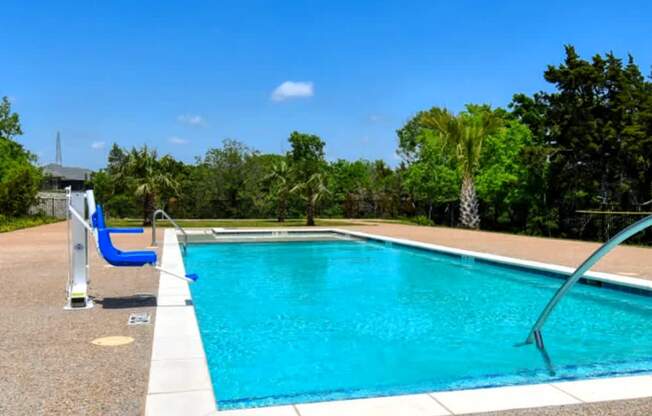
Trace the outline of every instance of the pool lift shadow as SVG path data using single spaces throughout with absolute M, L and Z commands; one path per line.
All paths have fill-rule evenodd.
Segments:
M 555 373 L 549 354 L 546 351 L 541 330 L 546 321 L 553 310 L 561 300 L 569 291 L 584 275 L 589 269 L 603 257 L 618 245 L 632 236 L 652 226 L 652 214 L 630 225 L 622 230 L 606 242 L 587 258 L 570 276 L 562 285 L 553 296 L 545 307 L 532 327 L 525 341 L 515 346 L 522 346 L 534 343 L 541 354 L 550 374 L 554 377 Z

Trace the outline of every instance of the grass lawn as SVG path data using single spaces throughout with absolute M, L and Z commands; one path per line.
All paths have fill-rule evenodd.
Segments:
M 200 228 L 237 228 L 272 227 L 292 227 L 305 226 L 305 219 L 287 219 L 282 224 L 273 219 L 180 219 L 175 221 L 182 227 L 187 228 L 197 227 Z M 359 225 L 359 223 L 342 219 L 316 219 L 316 226 L 331 227 L 353 225 Z M 108 219 L 108 225 L 114 227 L 142 227 L 142 219 Z M 168 227 L 172 225 L 166 220 L 157 220 L 157 226 Z
M 21 217 L 15 218 L 8 218 L 0 215 L 0 233 L 4 232 L 8 232 L 25 228 L 33 227 L 41 225 L 57 222 L 64 220 L 52 217 L 40 216 Z

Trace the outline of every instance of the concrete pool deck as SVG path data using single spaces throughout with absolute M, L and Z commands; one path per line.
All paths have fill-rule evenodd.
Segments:
M 159 273 L 150 268 L 123 269 L 107 267 L 93 248 L 89 249 L 91 286 L 90 294 L 95 297 L 95 307 L 88 310 L 64 311 L 67 272 L 66 223 L 62 222 L 29 229 L 0 234 L 0 388 L 0 415 L 141 415 L 144 410 L 150 361 L 153 325 L 127 326 L 128 315 L 133 312 L 155 312 L 155 298 L 133 296 L 139 293 L 155 295 L 158 287 Z M 142 235 L 115 235 L 116 246 L 133 249 L 146 247 L 149 243 L 150 233 Z M 126 336 L 135 339 L 129 345 L 110 347 L 90 344 L 92 340 L 108 336 Z
M 0 282 L 3 288 L 0 322 L 3 336 L 0 347 L 0 415 L 45 414 L 143 415 L 150 365 L 153 334 L 153 326 L 128 327 L 125 323 L 130 312 L 155 312 L 152 300 L 133 298 L 136 293 L 158 293 L 159 273 L 151 269 L 108 269 L 91 249 L 91 293 L 98 299 L 95 308 L 88 311 L 66 311 L 62 310 L 66 277 L 66 230 L 64 222 L 0 235 Z M 363 232 L 539 261 L 574 266 L 598 246 L 592 243 L 545 239 L 451 229 L 383 224 L 371 226 L 340 227 Z M 634 398 L 652 394 L 652 376 L 623 381 L 621 396 L 614 396 L 594 383 L 589 391 L 564 393 L 562 401 L 550 400 L 552 407 L 489 413 L 497 415 L 652 415 L 652 398 L 583 404 L 572 397 L 598 394 L 602 400 L 624 397 Z M 633 247 L 619 247 L 616 252 L 599 264 L 596 270 L 650 279 L 652 275 L 652 249 Z M 334 404 L 319 408 L 315 403 L 271 409 L 265 408 L 234 412 L 217 412 L 226 415 L 290 415 L 334 414 Z M 378 399 L 386 402 L 382 409 L 358 400 L 358 414 L 407 414 L 393 406 L 394 400 Z M 133 336 L 135 343 L 120 347 L 101 347 L 90 344 L 90 340 L 109 335 Z M 116 245 L 127 248 L 141 248 L 149 245 L 149 232 L 142 236 L 117 236 Z M 422 403 L 427 414 L 438 414 L 427 408 L 451 400 L 431 395 L 417 395 L 419 400 L 431 399 Z M 470 398 L 454 413 L 467 413 L 475 399 Z M 491 395 L 482 401 L 492 401 Z

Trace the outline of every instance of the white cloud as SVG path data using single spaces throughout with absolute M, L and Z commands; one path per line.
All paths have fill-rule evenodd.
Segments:
M 96 141 L 91 144 L 91 148 L 95 150 L 101 150 L 105 148 L 105 142 L 101 141 Z
M 274 101 L 283 101 L 290 98 L 299 98 L 310 97 L 314 95 L 314 86 L 312 82 L 302 82 L 286 81 L 281 84 L 272 92 L 271 99 Z
M 179 115 L 177 118 L 178 122 L 189 125 L 194 126 L 201 126 L 205 125 L 205 120 L 199 115 L 186 114 L 184 115 Z
M 173 136 L 168 139 L 168 143 L 180 145 L 189 143 L 189 141 L 185 139 L 175 136 Z

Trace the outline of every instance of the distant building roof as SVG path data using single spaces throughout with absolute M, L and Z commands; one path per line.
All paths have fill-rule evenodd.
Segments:
M 69 167 L 63 166 L 56 164 L 50 164 L 43 166 L 43 171 L 47 174 L 66 180 L 73 180 L 84 181 L 90 179 L 92 171 L 88 169 L 76 167 Z

